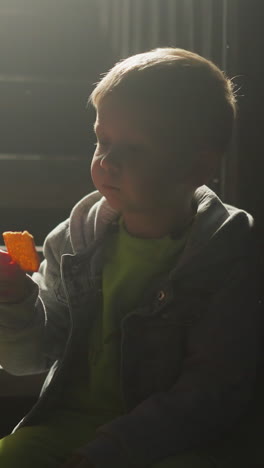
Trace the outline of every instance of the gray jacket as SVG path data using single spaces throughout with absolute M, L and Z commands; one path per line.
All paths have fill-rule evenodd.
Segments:
M 195 192 L 198 211 L 186 245 L 173 270 L 150 286 L 140 304 L 122 320 L 120 353 L 121 357 L 120 380 L 126 409 L 126 413 L 98 429 L 98 438 L 80 449 L 98 468 L 131 466 L 146 467 L 183 449 L 191 449 L 217 439 L 229 429 L 246 410 L 252 396 L 260 350 L 260 304 L 254 273 L 254 259 L 251 235 L 254 219 L 246 212 L 225 204 L 208 187 L 202 186 Z M 88 338 L 96 314 L 102 303 L 101 277 L 104 241 L 115 226 L 118 215 L 98 192 L 93 192 L 80 201 L 74 208 L 69 218 L 50 233 L 44 244 L 44 259 L 38 272 L 28 279 L 31 285 L 31 294 L 20 304 L 0 304 L 0 363 L 8 372 L 19 375 L 49 371 L 37 403 L 16 429 L 22 425 L 40 423 L 44 410 L 55 408 L 68 379 L 75 379 L 81 371 L 83 344 Z

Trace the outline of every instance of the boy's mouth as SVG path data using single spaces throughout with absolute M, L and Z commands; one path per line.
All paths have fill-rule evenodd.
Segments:
M 114 190 L 119 191 L 120 189 L 116 187 L 106 184 L 103 184 L 102 187 L 107 189 L 108 190 Z

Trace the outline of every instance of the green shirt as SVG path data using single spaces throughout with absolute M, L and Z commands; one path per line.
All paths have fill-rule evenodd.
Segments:
M 118 231 L 110 236 L 105 246 L 105 262 L 102 274 L 103 310 L 98 312 L 98 317 L 91 335 L 87 366 L 89 366 L 89 384 L 84 381 L 77 383 L 73 381 L 73 386 L 67 390 L 65 405 L 72 409 L 84 410 L 98 419 L 98 426 L 122 414 L 124 409 L 120 384 L 120 361 L 120 324 L 123 317 L 134 309 L 140 301 L 148 285 L 158 277 L 171 269 L 175 264 L 177 258 L 185 243 L 189 229 L 181 239 L 173 239 L 170 235 L 157 239 L 149 239 L 134 237 L 127 232 L 120 218 Z
M 106 245 L 106 255 L 102 278 L 103 302 L 103 311 L 98 311 L 98 320 L 92 338 L 92 343 L 90 351 L 90 379 L 89 388 L 85 389 L 85 395 L 83 401 L 85 400 L 85 406 L 98 415 L 100 422 L 102 418 L 113 419 L 124 412 L 120 383 L 120 360 L 120 324 L 123 317 L 134 309 L 140 301 L 148 285 L 159 276 L 170 270 L 175 263 L 177 257 L 184 246 L 187 234 L 179 240 L 172 239 L 169 235 L 159 239 L 146 239 L 134 237 L 127 232 L 121 220 L 119 226 L 119 231 L 111 236 Z

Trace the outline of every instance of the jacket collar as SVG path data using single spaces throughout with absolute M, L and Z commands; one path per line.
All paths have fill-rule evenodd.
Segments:
M 253 224 L 253 218 L 247 213 L 234 207 L 224 204 L 213 191 L 206 186 L 202 186 L 195 191 L 194 200 L 197 206 L 197 212 L 185 246 L 177 264 L 177 269 L 183 269 L 181 268 L 195 262 L 196 258 L 200 264 L 200 252 L 204 263 L 208 265 L 213 261 L 216 262 L 216 255 L 221 260 L 225 256 L 229 257 L 242 249 L 244 240 L 247 236 Z M 73 209 L 70 218 L 70 232 L 73 249 L 75 253 L 85 252 L 90 245 L 95 241 L 100 241 L 115 224 L 119 214 L 116 210 L 112 209 L 105 198 L 97 190 L 82 199 Z

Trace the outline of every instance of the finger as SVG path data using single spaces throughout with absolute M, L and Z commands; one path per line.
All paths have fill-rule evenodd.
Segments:
M 4 258 L 0 256 L 0 272 L 1 274 L 6 276 L 7 277 L 12 277 L 15 275 L 20 275 L 20 274 L 22 271 L 18 264 L 13 261 L 12 259 Z
M 13 262 L 11 257 L 8 252 L 4 251 L 0 249 L 0 264 L 7 264 Z

